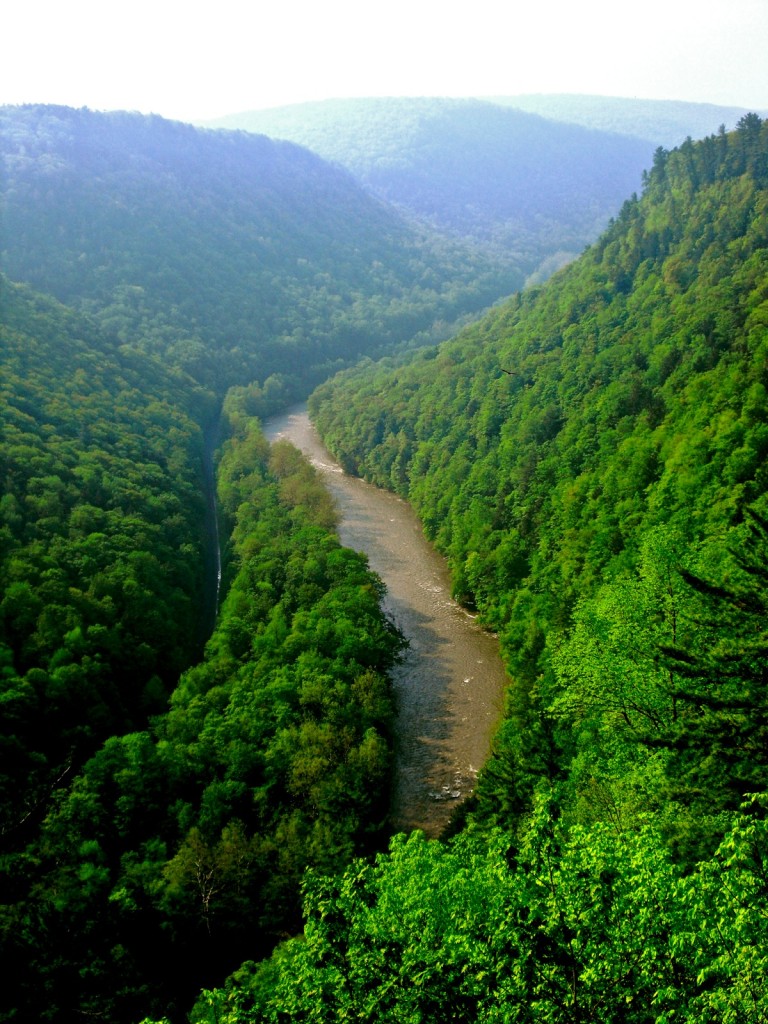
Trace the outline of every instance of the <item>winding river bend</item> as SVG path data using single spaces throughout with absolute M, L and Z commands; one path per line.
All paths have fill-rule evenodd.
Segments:
M 472 793 L 477 772 L 489 754 L 491 737 L 500 717 L 506 677 L 496 639 L 478 626 L 473 618 L 450 598 L 450 581 L 446 563 L 424 538 L 418 520 L 406 501 L 344 473 L 322 443 L 303 405 L 265 422 L 263 430 L 271 442 L 284 436 L 300 449 L 321 472 L 338 505 L 341 518 L 339 532 L 342 544 L 367 554 L 371 568 L 382 578 L 387 588 L 385 611 L 410 641 L 403 663 L 393 673 L 397 698 L 396 759 L 392 814 L 395 830 L 421 829 L 429 836 L 437 836 L 447 823 L 458 801 Z

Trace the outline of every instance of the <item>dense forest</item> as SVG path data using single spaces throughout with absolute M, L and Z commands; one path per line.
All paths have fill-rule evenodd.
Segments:
M 3 584 L 0 642 L 5 680 L 2 782 L 3 835 L 21 833 L 54 786 L 108 736 L 142 722 L 163 707 L 181 669 L 199 654 L 203 554 L 202 423 L 213 407 L 192 380 L 122 351 L 91 322 L 50 300 L 0 279 L 2 394 L 0 412 L 3 494 L 0 503 L 0 566 Z
M 626 197 L 639 188 L 642 170 L 649 165 L 654 146 L 643 140 L 545 119 L 533 114 L 477 100 L 411 99 L 331 100 L 232 115 L 214 123 L 225 127 L 245 129 L 295 141 L 350 170 L 371 192 L 443 230 L 471 238 L 508 256 L 527 277 L 539 271 L 543 276 L 582 251 L 595 238 Z
M 308 864 L 329 875 L 381 845 L 387 818 L 393 709 L 386 673 L 404 642 L 380 612 L 381 585 L 361 556 L 341 548 L 334 532 L 335 509 L 313 470 L 289 444 L 269 446 L 235 393 L 226 402 L 218 471 L 218 504 L 229 543 L 225 553 L 226 596 L 199 664 L 202 489 L 200 478 L 200 429 L 186 408 L 201 401 L 192 381 L 108 349 L 93 324 L 17 286 L 6 286 L 3 296 L 4 401 L 3 597 L 0 609 L 3 726 L 0 932 L 6 973 L 0 1012 L 2 1020 L 137 1019 L 151 1011 L 180 1013 L 206 979 L 213 983 L 300 926 L 300 878 Z
M 348 178 L 300 148 L 238 133 L 206 132 L 152 118 L 33 107 L 4 110 L 4 267 L 24 285 L 1 279 L 0 704 L 0 939 L 4 968 L 0 1021 L 229 1023 L 346 1021 L 756 1024 L 768 1020 L 768 797 L 768 599 L 768 122 L 747 114 L 735 129 L 656 153 L 642 183 L 594 245 L 544 285 L 526 290 L 443 344 L 408 351 L 494 295 L 500 264 L 414 229 Z M 267 444 L 256 418 L 365 354 L 367 358 L 318 387 L 309 404 L 325 439 L 347 468 L 407 497 L 451 567 L 456 596 L 498 635 L 511 678 L 504 720 L 476 790 L 441 841 L 388 834 L 388 791 L 396 716 L 388 676 L 406 641 L 381 612 L 382 584 L 360 555 L 338 544 L 335 508 L 313 469 L 288 443 Z M 213 476 L 222 545 L 221 603 L 211 635 L 205 630 Z

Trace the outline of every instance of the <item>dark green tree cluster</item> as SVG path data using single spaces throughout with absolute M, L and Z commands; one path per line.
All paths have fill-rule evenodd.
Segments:
M 69 777 L 108 735 L 144 725 L 149 714 L 161 710 L 181 671 L 199 651 L 202 574 L 201 414 L 207 401 L 190 380 L 118 349 L 91 321 L 1 279 L 0 387 L 0 644 L 3 732 L 0 750 L 0 836 L 12 846 L 24 840 L 59 782 Z
M 408 225 L 394 209 L 369 197 L 347 172 L 295 145 L 241 132 L 205 131 L 154 116 L 47 106 L 20 106 L 0 109 L 0 152 L 5 168 L 0 195 L 3 218 L 2 268 L 9 277 L 92 313 L 120 340 L 182 368 L 222 396 L 228 387 L 258 381 L 282 399 L 304 394 L 334 370 L 366 354 L 380 354 L 424 331 L 444 338 L 447 323 L 484 308 L 522 282 L 499 260 Z
M 113 736 L 98 749 L 71 784 L 56 791 L 34 842 L 6 854 L 7 885 L 1 921 L 5 978 L 1 1019 L 73 1020 L 81 1016 L 130 1022 L 150 1013 L 180 1015 L 202 985 L 218 982 L 247 958 L 267 954 L 278 937 L 298 930 L 300 881 L 307 865 L 329 874 L 342 870 L 352 857 L 381 848 L 387 820 L 393 707 L 386 674 L 403 642 L 380 612 L 381 583 L 358 554 L 341 548 L 333 530 L 335 512 L 327 493 L 297 451 L 285 443 L 271 450 L 253 420 L 239 417 L 223 447 L 219 467 L 221 508 L 233 532 L 225 569 L 229 585 L 204 661 L 183 673 L 165 713 L 156 715 L 146 729 Z
M 645 540 L 637 572 L 609 576 L 594 596 L 577 603 L 571 627 L 552 639 L 550 646 L 556 696 L 549 706 L 567 769 L 567 781 L 563 784 L 571 814 L 579 821 L 609 820 L 620 830 L 652 812 L 680 857 L 690 861 L 712 851 L 729 813 L 736 810 L 747 793 L 764 790 L 768 769 L 766 735 L 768 651 L 768 607 L 764 596 L 768 564 L 768 521 L 751 510 L 744 525 L 733 532 L 731 552 L 723 552 L 718 543 L 700 551 L 696 560 L 681 545 L 680 536 L 662 528 L 650 531 Z

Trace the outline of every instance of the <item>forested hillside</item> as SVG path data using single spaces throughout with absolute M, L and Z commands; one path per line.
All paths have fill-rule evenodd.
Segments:
M 767 671 L 768 661 L 768 124 L 750 114 L 735 131 L 657 155 L 642 198 L 629 200 L 611 229 L 578 262 L 438 349 L 416 355 L 405 365 L 365 365 L 322 386 L 311 402 L 325 438 L 350 468 L 408 496 L 453 566 L 457 593 L 498 631 L 513 677 L 505 724 L 472 804 L 444 842 L 399 836 L 375 862 L 357 862 L 336 879 L 310 874 L 305 886 L 305 930 L 262 965 L 245 964 L 224 989 L 203 993 L 192 1018 L 195 1022 L 338 1021 L 591 1022 L 760 1023 L 768 1017 Z
M 508 254 L 526 277 L 554 256 L 561 261 L 578 254 L 594 239 L 627 196 L 640 188 L 641 171 L 649 165 L 654 147 L 643 141 L 546 120 L 534 115 L 476 100 L 424 99 L 363 99 L 326 101 L 233 115 L 215 123 L 227 127 L 235 127 L 292 140 L 349 169 L 375 194 L 442 228 L 477 239 Z
M 394 210 L 370 198 L 350 176 L 297 146 L 243 133 L 205 131 L 157 117 L 40 106 L 0 109 L 2 244 L 0 268 L 11 278 L 89 312 L 124 343 L 161 357 L 222 394 L 229 385 L 260 382 L 268 406 L 302 394 L 332 371 L 364 354 L 382 353 L 438 325 L 437 333 L 461 316 L 481 310 L 522 284 L 523 276 L 507 261 L 485 256 L 406 224 Z
M 699 552 L 700 545 L 718 548 L 752 508 L 766 514 L 768 242 L 767 127 L 752 115 L 736 131 L 657 155 L 642 199 L 628 201 L 614 224 L 581 259 L 540 290 L 525 293 L 442 348 L 424 351 L 401 369 L 363 367 L 318 389 L 312 405 L 325 440 L 347 468 L 406 495 L 453 568 L 455 593 L 499 632 L 506 659 L 517 680 L 497 758 L 486 774 L 483 812 L 505 825 L 527 806 L 536 777 L 563 769 L 578 753 L 570 714 L 586 696 L 566 696 L 562 687 L 575 671 L 569 644 L 588 643 L 578 630 L 566 644 L 562 632 L 577 617 L 591 623 L 621 608 L 620 587 L 639 588 L 622 617 L 626 631 L 645 621 L 639 606 L 650 602 L 666 571 L 682 566 L 717 575 L 726 572 L 718 554 Z M 666 711 L 653 726 L 670 741 Z M 627 711 L 633 729 L 642 732 L 644 723 Z M 663 633 L 648 637 L 648 652 L 661 640 Z M 589 801 L 589 793 L 578 790 L 573 799 Z M 594 765 L 581 782 L 588 788 Z
M 156 118 L 31 107 L 3 110 L 3 262 L 16 275 L 60 296 L 68 305 L 2 278 L 2 483 L 0 633 L 3 726 L 0 752 L 0 941 L 5 968 L 0 1019 L 70 1021 L 81 1015 L 129 1024 L 154 1011 L 181 1018 L 202 983 L 218 983 L 247 957 L 268 954 L 278 937 L 298 929 L 301 876 L 308 863 L 330 873 L 385 842 L 393 712 L 386 673 L 402 643 L 380 611 L 381 586 L 360 556 L 339 547 L 329 498 L 294 450 L 268 447 L 251 415 L 284 402 L 364 351 L 386 350 L 490 300 L 509 284 L 498 267 L 411 229 L 339 171 L 297 147 L 232 133 L 207 133 Z M 210 576 L 215 543 L 210 524 L 211 449 L 220 435 L 218 512 L 224 545 L 223 600 L 213 637 L 199 662 L 210 627 Z

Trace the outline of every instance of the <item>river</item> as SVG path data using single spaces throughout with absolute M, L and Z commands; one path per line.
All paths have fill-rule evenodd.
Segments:
M 474 618 L 450 597 L 451 586 L 446 562 L 425 539 L 419 522 L 409 505 L 396 496 L 346 474 L 323 445 L 308 416 L 305 405 L 265 421 L 264 430 L 270 441 L 286 437 L 313 462 L 332 492 L 340 512 L 339 536 L 344 545 L 367 554 L 370 566 L 386 584 L 385 611 L 410 642 L 403 661 L 392 674 L 398 707 L 396 735 L 392 815 L 394 830 L 422 829 L 428 836 L 437 836 L 446 826 L 458 802 L 472 793 L 477 773 L 489 754 L 492 735 L 501 715 L 506 676 L 496 638 L 479 627 Z

